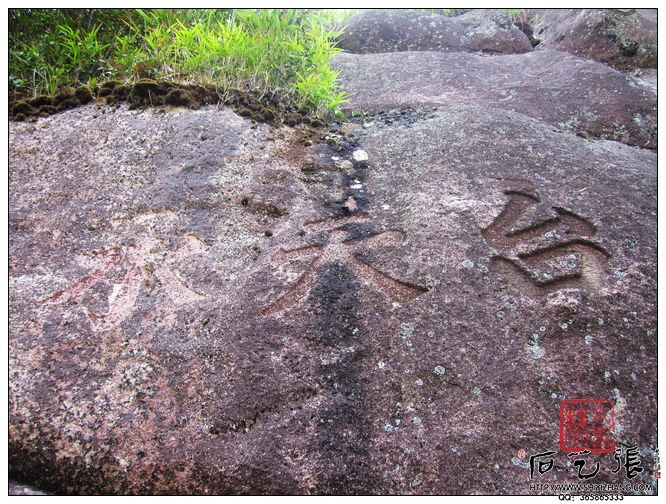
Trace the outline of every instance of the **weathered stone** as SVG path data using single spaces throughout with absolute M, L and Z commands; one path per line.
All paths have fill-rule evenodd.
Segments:
M 657 69 L 644 68 L 640 68 L 632 71 L 628 74 L 635 78 L 652 88 L 654 93 L 657 94 L 658 82 L 658 74 Z
M 616 401 L 616 442 L 639 446 L 648 466 L 657 442 L 656 153 L 608 141 L 585 140 L 520 114 L 491 107 L 452 106 L 423 115 L 403 116 L 389 125 L 378 119 L 354 130 L 361 143 L 339 153 L 326 143 L 304 147 L 300 130 L 256 126 L 226 109 L 134 113 L 87 106 L 29 124 L 10 123 L 9 273 L 10 277 L 9 460 L 13 476 L 50 491 L 84 493 L 530 493 L 530 471 L 516 454 L 558 450 L 559 402 L 566 398 L 602 398 Z M 575 475 L 560 456 L 557 470 L 544 475 L 538 482 L 571 482 Z M 624 481 L 607 454 L 595 482 Z M 336 167 L 358 148 L 368 153 L 367 165 L 354 163 L 351 174 Z M 656 484 L 647 470 L 632 481 Z
M 596 60 L 623 70 L 641 67 L 657 68 L 657 9 L 539 9 L 532 13 L 534 21 L 534 36 L 541 40 L 538 49 L 551 48 L 566 51 L 579 56 Z
M 28 485 L 25 485 L 11 481 L 8 481 L 8 495 L 15 496 L 22 495 L 20 496 L 37 495 L 47 495 L 47 493 L 35 488 Z
M 430 107 L 459 104 L 479 105 L 516 111 L 547 122 L 562 129 L 593 137 L 616 140 L 632 145 L 651 148 L 657 147 L 657 123 L 656 88 L 604 65 L 559 51 L 536 51 L 528 54 L 487 56 L 464 53 L 415 52 L 359 55 L 339 54 L 333 58 L 332 66 L 341 72 L 341 80 L 349 96 L 351 109 L 375 112 L 403 106 Z
M 532 47 L 527 36 L 511 22 L 511 18 L 501 11 L 483 10 L 476 10 L 457 17 L 449 17 L 417 10 L 401 9 L 399 10 L 363 10 L 346 21 L 343 27 L 344 31 L 339 40 L 338 46 L 346 51 L 353 53 L 377 53 L 401 51 L 481 51 L 491 53 L 518 53 L 531 51 Z

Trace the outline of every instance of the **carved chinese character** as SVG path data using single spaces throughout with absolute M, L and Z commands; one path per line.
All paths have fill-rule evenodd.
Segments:
M 562 207 L 544 205 L 534 190 L 526 184 L 503 191 L 509 199 L 502 211 L 490 226 L 482 230 L 482 234 L 487 243 L 499 252 L 491 259 L 492 267 L 530 295 L 537 295 L 565 288 L 597 288 L 601 285 L 604 268 L 611 254 L 591 238 L 597 233 L 596 227 L 590 220 Z
M 186 284 L 171 267 L 171 260 L 158 252 L 161 248 L 161 241 L 153 237 L 145 237 L 134 246 L 114 247 L 96 252 L 84 260 L 90 265 L 90 272 L 66 288 L 55 293 L 42 301 L 43 304 L 67 303 L 81 308 L 95 330 L 102 331 L 115 327 L 131 316 L 142 286 L 147 279 L 154 277 L 159 281 L 168 297 L 177 305 L 197 300 L 203 297 Z M 173 257 L 185 257 L 200 251 L 202 245 L 198 239 L 190 235 L 186 235 L 175 250 L 171 251 Z
M 349 238 L 349 224 L 368 221 L 367 216 L 359 215 L 342 218 L 309 223 L 305 226 L 315 231 L 323 231 L 328 235 L 324 244 L 309 245 L 289 250 L 281 250 L 273 258 L 278 261 L 286 261 L 302 258 L 311 258 L 310 264 L 289 290 L 262 310 L 262 315 L 269 315 L 291 308 L 304 300 L 309 293 L 317 276 L 325 265 L 338 261 L 347 265 L 359 279 L 397 303 L 409 301 L 428 291 L 427 288 L 397 279 L 386 273 L 362 261 L 359 252 L 363 248 L 371 249 L 379 246 L 400 245 L 405 239 L 405 232 L 392 230 L 378 233 L 371 236 L 358 239 Z

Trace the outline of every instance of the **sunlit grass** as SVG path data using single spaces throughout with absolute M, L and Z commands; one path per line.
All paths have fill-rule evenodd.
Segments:
M 95 9 L 63 10 L 32 9 L 10 11 L 10 92 L 16 95 L 52 94 L 62 86 L 76 84 L 96 85 L 108 79 L 132 81 L 143 77 L 218 86 L 222 89 L 237 89 L 273 99 L 285 104 L 307 109 L 317 114 L 336 113 L 346 97 L 337 84 L 337 74 L 329 65 L 330 58 L 339 51 L 334 42 L 339 33 L 337 28 L 354 10 L 236 9 L 165 9 L 100 11 Z

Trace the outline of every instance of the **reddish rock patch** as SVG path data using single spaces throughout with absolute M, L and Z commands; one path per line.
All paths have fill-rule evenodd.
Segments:
M 611 399 L 616 404 L 616 442 L 639 448 L 646 465 L 652 464 L 657 440 L 656 153 L 610 141 L 585 140 L 514 112 L 487 107 L 455 106 L 355 127 L 357 155 L 340 149 L 332 167 L 324 159 L 332 145 L 324 144 L 293 161 L 284 155 L 298 138 L 294 129 L 257 126 L 226 108 L 131 111 L 89 105 L 32 123 L 10 123 L 9 463 L 11 477 L 59 493 L 298 494 L 324 493 L 441 494 L 530 494 L 529 468 L 516 455 L 521 448 L 529 455 L 558 447 L 560 401 L 569 398 Z M 541 482 L 569 482 L 576 476 L 561 461 Z M 322 177 L 310 180 L 302 171 L 303 159 L 320 159 Z M 258 200 L 281 209 L 280 215 L 263 214 L 252 205 Z M 607 463 L 595 482 L 619 482 Z M 647 471 L 634 481 L 655 484 Z M 341 168 L 343 160 L 354 167 L 351 175 Z
M 605 65 L 573 56 L 563 52 L 553 50 L 511 55 L 485 56 L 464 53 L 414 52 L 358 55 L 342 54 L 334 56 L 333 67 L 339 70 L 350 100 L 349 109 L 376 112 L 403 107 L 429 108 L 462 105 L 479 105 L 518 112 L 543 121 L 565 131 L 571 131 L 589 137 L 610 139 L 642 147 L 657 148 L 656 88 L 640 80 L 629 77 Z
M 362 54 L 407 51 L 446 51 L 450 52 L 465 51 L 481 51 L 489 53 L 518 53 L 532 51 L 532 46 L 527 36 L 514 24 L 508 15 L 500 11 L 484 10 L 475 10 L 456 17 L 450 17 L 418 10 L 401 9 L 389 10 L 363 10 L 346 21 L 338 45 L 347 52 Z
M 556 49 L 569 52 L 578 56 L 592 59 L 604 63 L 621 70 L 628 70 L 638 68 L 657 68 L 657 9 L 538 9 L 530 12 L 534 28 L 534 36 L 540 40 L 539 49 Z

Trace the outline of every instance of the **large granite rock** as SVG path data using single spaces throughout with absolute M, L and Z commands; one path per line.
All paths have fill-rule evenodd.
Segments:
M 531 51 L 532 46 L 527 36 L 513 24 L 510 17 L 504 12 L 493 10 L 475 10 L 457 17 L 450 17 L 418 10 L 401 9 L 395 10 L 363 10 L 346 21 L 343 27 L 344 31 L 339 39 L 338 46 L 348 52 L 355 53 L 378 53 L 402 51 L 481 51 L 491 53 L 519 53 Z
M 616 441 L 640 449 L 647 467 L 657 442 L 656 153 L 608 141 L 589 141 L 509 110 L 459 105 L 359 127 L 349 124 L 328 139 L 343 150 L 308 139 L 304 130 L 255 126 L 227 109 L 132 112 L 87 106 L 31 123 L 10 124 L 9 274 L 10 278 L 9 459 L 12 476 L 49 491 L 81 493 L 512 493 L 531 493 L 529 469 L 516 453 L 558 450 L 560 401 L 567 398 L 610 398 L 616 404 Z M 565 455 L 537 482 L 576 481 Z M 595 482 L 622 481 L 609 454 Z M 656 483 L 646 470 L 633 482 Z M 364 152 L 350 153 L 355 134 Z
M 35 488 L 28 485 L 24 485 L 13 481 L 8 481 L 8 495 L 13 496 L 28 496 L 43 495 L 47 495 L 47 493 Z
M 532 13 L 534 21 L 534 37 L 540 40 L 539 49 L 552 48 L 569 52 L 575 55 L 596 60 L 622 70 L 645 67 L 656 68 L 658 56 L 657 45 L 657 9 L 539 9 Z
M 536 51 L 529 54 L 486 56 L 464 53 L 414 52 L 360 55 L 340 54 L 333 58 L 332 66 L 341 72 L 341 79 L 350 99 L 349 109 L 375 112 L 404 106 L 429 107 L 469 104 L 494 107 L 517 112 L 545 121 L 562 129 L 593 137 L 616 140 L 632 145 L 650 148 L 657 147 L 657 121 L 656 88 L 638 79 L 623 74 L 605 65 L 557 51 Z

